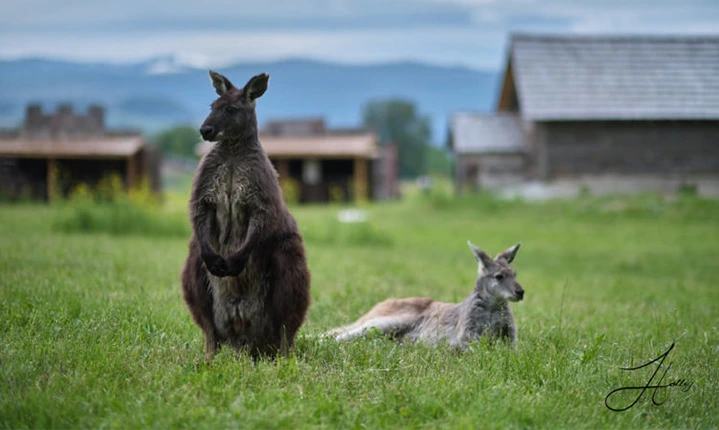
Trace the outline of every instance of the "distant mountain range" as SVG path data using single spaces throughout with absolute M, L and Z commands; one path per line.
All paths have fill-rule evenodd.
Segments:
M 491 112 L 497 96 L 499 73 L 460 67 L 446 67 L 407 62 L 370 65 L 347 65 L 305 60 L 284 60 L 273 62 L 240 64 L 218 69 L 240 87 L 253 75 L 262 72 L 271 73 L 270 88 L 258 103 L 258 117 L 261 125 L 272 119 L 310 117 L 323 117 L 330 127 L 355 127 L 361 124 L 362 108 L 370 100 L 400 98 L 414 101 L 421 113 L 430 117 L 433 129 L 433 141 L 441 145 L 447 136 L 447 121 L 452 112 L 461 111 Z M 140 129 L 149 134 L 179 124 L 199 126 L 215 96 L 205 70 L 183 65 L 172 57 L 161 57 L 134 64 L 79 63 L 42 59 L 0 60 L 0 127 L 15 127 L 22 121 L 26 103 L 39 102 L 47 109 L 54 109 L 58 103 L 72 103 L 77 110 L 84 110 L 89 104 L 100 103 L 107 108 L 108 126 Z

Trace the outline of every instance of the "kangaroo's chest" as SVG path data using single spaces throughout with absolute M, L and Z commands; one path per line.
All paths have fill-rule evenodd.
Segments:
M 489 314 L 487 328 L 492 336 L 501 337 L 505 336 L 509 333 L 510 326 L 514 324 L 513 316 L 510 308 L 507 307 L 496 311 Z
M 215 213 L 217 245 L 224 254 L 225 249 L 234 247 L 243 240 L 247 227 L 249 207 L 253 196 L 251 179 L 249 172 L 237 163 L 228 162 L 217 167 L 213 177 L 214 185 L 209 191 L 209 199 L 215 203 Z
M 232 214 L 232 209 L 243 206 L 248 202 L 251 195 L 251 185 L 248 171 L 236 163 L 229 162 L 220 166 L 216 169 L 214 177 L 215 185 L 212 190 L 218 210 Z

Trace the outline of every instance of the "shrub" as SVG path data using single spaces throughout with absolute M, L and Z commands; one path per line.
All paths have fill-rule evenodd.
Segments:
M 92 188 L 85 184 L 80 184 L 73 189 L 67 198 L 57 203 L 53 226 L 54 230 L 64 232 L 106 233 L 116 235 L 175 236 L 189 236 L 190 227 L 184 214 L 164 211 L 157 198 L 151 191 L 146 181 L 126 193 L 118 175 L 112 175 L 105 178 Z
M 287 204 L 294 204 L 299 203 L 300 199 L 300 188 L 299 183 L 295 180 L 291 178 L 284 178 L 280 180 L 280 186 L 282 193 L 284 199 Z
M 328 188 L 329 199 L 330 203 L 344 203 L 347 199 L 345 193 L 342 187 L 335 184 L 331 184 Z

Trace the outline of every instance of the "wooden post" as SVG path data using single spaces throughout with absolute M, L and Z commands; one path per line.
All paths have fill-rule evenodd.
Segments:
M 128 191 L 134 186 L 135 174 L 135 155 L 126 158 L 126 187 Z
M 354 185 L 355 203 L 363 202 L 367 200 L 368 196 L 368 177 L 367 160 L 363 158 L 356 158 L 354 161 Z
M 535 141 L 532 149 L 536 162 L 536 172 L 538 179 L 545 181 L 549 179 L 549 152 L 547 137 L 548 132 L 546 124 L 536 124 L 533 132 Z
M 289 160 L 285 158 L 280 158 L 278 159 L 277 160 L 277 169 L 280 181 L 285 180 L 290 178 L 290 175 Z
M 57 197 L 57 160 L 53 158 L 49 158 L 47 161 L 47 173 L 46 171 L 47 193 L 48 201 L 53 202 Z

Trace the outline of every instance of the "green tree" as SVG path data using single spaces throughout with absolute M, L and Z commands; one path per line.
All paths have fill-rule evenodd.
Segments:
M 426 173 L 433 175 L 450 176 L 453 169 L 453 163 L 451 159 L 448 155 L 445 149 L 436 147 L 430 145 L 426 147 L 426 159 L 425 163 L 426 167 Z
M 195 151 L 195 146 L 202 140 L 196 128 L 187 126 L 178 126 L 160 133 L 152 138 L 152 142 L 161 149 L 163 153 L 185 157 L 197 158 Z
M 402 178 L 413 178 L 426 172 L 426 150 L 430 144 L 431 129 L 429 119 L 419 114 L 414 103 L 408 100 L 396 99 L 371 101 L 364 107 L 363 118 L 364 125 L 373 128 L 383 143 L 392 142 L 398 146 L 399 158 L 399 173 Z

